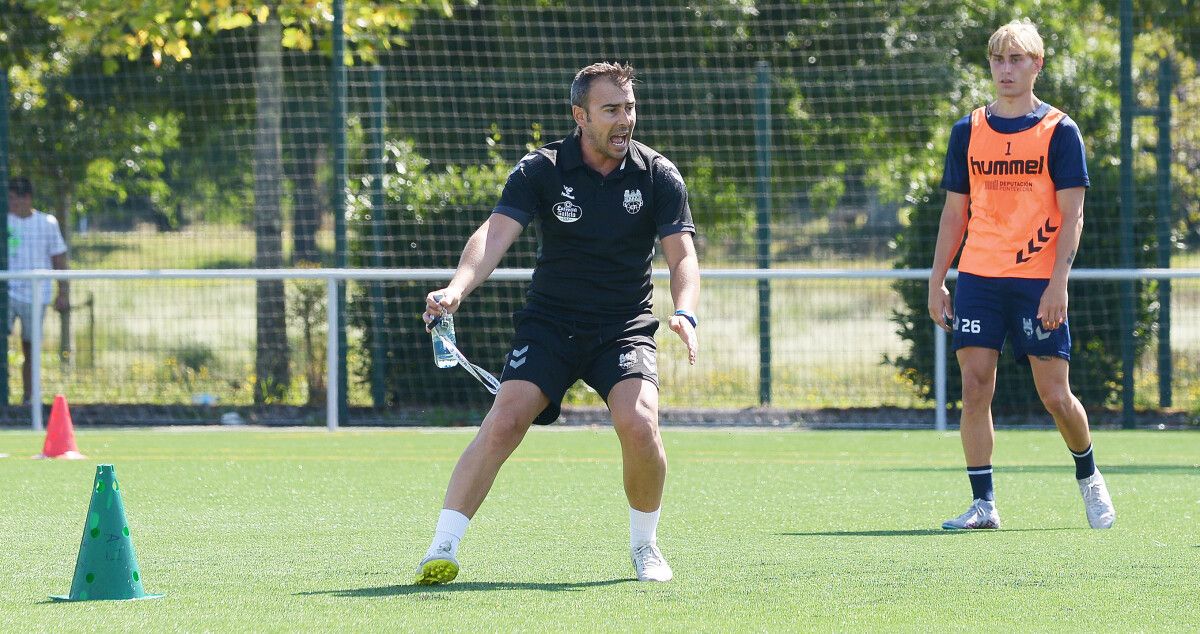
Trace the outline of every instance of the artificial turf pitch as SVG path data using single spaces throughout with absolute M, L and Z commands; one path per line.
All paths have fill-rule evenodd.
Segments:
M 322 630 L 453 631 L 913 631 L 1200 631 L 1200 432 L 1097 432 L 1095 447 L 1119 513 L 1113 530 L 1088 530 L 1069 455 L 1053 431 L 999 431 L 995 456 L 1000 532 L 951 533 L 937 527 L 969 504 L 969 489 L 956 433 L 664 430 L 670 470 L 658 540 L 677 577 L 667 584 L 634 583 L 628 555 L 628 521 L 617 441 L 610 429 L 532 430 L 503 471 L 461 546 L 462 572 L 455 583 L 434 588 L 411 586 L 413 570 L 428 544 L 450 471 L 473 429 L 420 431 L 84 430 L 77 435 L 85 462 L 33 461 L 42 437 L 26 431 L 0 431 L 0 528 L 6 543 L 0 551 L 0 631 Z M 69 590 L 95 469 L 96 463 L 114 463 L 146 591 L 167 595 L 157 601 L 51 603 L 47 596 Z

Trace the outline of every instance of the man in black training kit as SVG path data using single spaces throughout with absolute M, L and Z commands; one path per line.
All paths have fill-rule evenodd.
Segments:
M 581 378 L 605 398 L 622 448 L 625 491 L 629 502 L 631 555 L 638 581 L 668 581 L 674 576 L 655 541 L 666 471 L 665 453 L 658 429 L 658 395 L 655 333 L 659 325 L 651 311 L 651 265 L 656 237 L 660 240 L 671 275 L 671 294 L 676 310 L 668 325 L 686 344 L 691 365 L 695 363 L 698 349 L 695 314 L 699 293 L 699 268 L 692 238 L 694 230 L 684 182 L 676 166 L 654 150 L 632 139 L 636 119 L 632 66 L 597 63 L 580 70 L 571 85 L 572 115 L 578 127 L 571 135 L 525 156 L 510 173 L 500 200 L 491 215 L 468 240 L 451 282 L 426 296 L 425 321 L 457 311 L 463 299 L 486 279 L 527 224 L 535 222 L 540 245 L 526 306 L 514 314 L 515 336 L 501 378 L 501 387 L 475 438 L 463 452 L 451 477 L 432 542 L 416 573 L 416 584 L 446 584 L 458 575 L 457 549 L 470 521 L 487 495 L 502 464 L 518 446 L 532 423 L 547 424 L 557 420 L 565 391 Z

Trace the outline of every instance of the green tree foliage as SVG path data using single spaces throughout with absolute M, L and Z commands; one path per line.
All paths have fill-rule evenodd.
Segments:
M 71 112 L 89 113 L 109 120 L 94 121 L 87 132 L 115 140 L 106 133 L 121 124 L 137 129 L 142 121 L 121 121 L 122 113 L 170 113 L 183 104 L 165 96 L 123 110 L 110 105 L 123 99 L 123 95 L 103 95 L 85 102 L 70 86 L 73 72 L 99 62 L 105 75 L 114 76 L 123 68 L 152 82 L 161 81 L 164 58 L 175 61 L 174 76 L 186 75 L 193 47 L 219 43 L 223 33 L 254 28 L 254 71 L 248 84 L 252 97 L 241 102 L 220 91 L 197 94 L 182 103 L 211 101 L 213 112 L 224 112 L 240 103 L 253 103 L 253 116 L 239 117 L 240 129 L 252 124 L 254 143 L 252 157 L 234 161 L 244 166 L 249 159 L 253 175 L 253 218 L 256 236 L 255 265 L 271 269 L 282 265 L 283 196 L 282 139 L 284 105 L 283 48 L 308 52 L 321 32 L 327 34 L 332 23 L 332 6 L 325 2 L 297 0 L 289 2 L 233 2 L 229 0 L 186 0 L 134 4 L 105 0 L 64 3 L 53 0 L 21 0 L 28 18 L 40 25 L 44 23 L 72 54 L 65 57 L 24 55 L 30 65 L 48 65 L 47 59 L 63 67 L 49 95 L 72 103 L 57 111 L 38 110 L 53 124 L 63 122 Z M 256 401 L 281 399 L 292 381 L 284 313 L 286 303 L 282 281 L 261 281 L 257 283 Z M 147 156 L 141 166 L 130 159 L 107 156 L 103 150 L 92 156 L 80 153 L 85 148 L 69 128 L 53 130 L 51 149 L 29 165 L 70 165 L 83 173 L 53 180 L 71 188 L 86 180 L 94 185 L 83 190 L 105 192 L 104 180 L 112 177 L 120 164 L 139 174 L 133 183 L 147 181 L 154 193 L 170 191 L 162 179 L 162 151 Z M 428 5 L 422 2 L 379 3 L 360 0 L 347 0 L 343 33 L 349 45 L 344 62 L 351 65 L 356 58 L 370 61 L 400 39 L 399 33 L 410 26 L 415 11 Z M 300 185 L 298 199 L 305 203 L 313 202 L 316 164 L 310 161 L 291 174 Z M 315 223 L 303 224 L 302 258 L 315 260 Z M 120 143 L 108 146 L 119 152 L 147 154 L 148 146 Z M 209 125 L 198 138 L 228 137 L 230 128 Z M 331 37 L 323 37 L 317 46 L 328 53 L 332 48 Z M 215 56 L 216 64 L 233 65 L 229 57 Z M 437 1 L 436 6 L 448 16 L 450 4 Z M 315 205 L 305 204 L 302 211 L 309 217 Z M 180 146 L 153 149 L 172 150 Z
M 122 0 L 20 0 L 20 4 L 44 18 L 45 22 L 60 30 L 65 39 L 80 42 L 94 42 L 103 58 L 125 57 L 135 61 L 147 54 L 157 67 L 168 57 L 180 62 L 193 56 L 192 47 L 196 40 L 219 32 L 243 29 L 265 23 L 273 10 L 277 12 L 282 28 L 282 45 L 288 49 L 310 50 L 316 45 L 328 53 L 332 48 L 326 34 L 332 22 L 333 3 L 328 0 L 279 0 L 272 2 L 233 0 L 180 0 L 134 3 Z M 431 8 L 449 17 L 453 10 L 450 0 L 404 0 L 389 2 L 370 0 L 345 0 L 345 34 L 351 45 L 346 62 L 352 64 L 355 56 L 366 61 L 374 61 L 379 53 L 404 42 L 400 33 L 410 28 L 418 11 Z M 116 71 L 117 65 L 110 63 L 107 69 Z
M 240 179 L 250 168 L 222 170 L 215 183 L 142 168 L 140 162 L 213 162 L 214 155 L 227 150 L 231 129 L 254 122 L 241 108 L 253 102 L 253 81 L 211 86 L 214 77 L 244 65 L 242 38 L 230 34 L 258 28 L 274 14 L 282 24 L 281 45 L 295 57 L 313 49 L 329 53 L 332 6 L 330 1 L 284 0 L 277 2 L 250 2 L 226 0 L 180 0 L 132 3 L 115 0 L 0 0 L 0 63 L 10 70 L 14 88 L 13 126 L 14 169 L 63 188 L 54 205 L 65 215 L 70 208 L 80 213 L 126 203 L 129 195 L 146 199 L 169 224 L 179 224 L 175 203 L 201 201 L 193 208 L 207 210 L 250 209 L 246 198 L 236 199 L 236 192 L 246 192 L 248 182 Z M 347 63 L 377 60 L 378 54 L 404 42 L 402 33 L 422 14 L 445 17 L 453 13 L 449 0 L 406 0 L 399 2 L 346 0 L 344 29 L 348 44 Z M 130 162 L 142 183 L 126 194 L 91 185 L 77 197 L 74 187 L 91 176 Z M 180 127 L 165 140 L 149 143 L 135 130 L 160 124 L 165 117 Z M 303 107 L 292 107 L 290 131 L 321 129 Z M 310 185 L 300 190 L 311 200 L 313 164 L 289 175 Z M 142 87 L 150 83 L 161 86 L 151 97 L 141 90 L 120 90 L 121 85 Z M 178 117 L 183 105 L 216 116 Z M 327 96 L 292 93 L 289 105 Z M 289 72 L 312 74 L 313 68 L 291 64 Z M 289 86 L 311 86 L 312 82 L 291 82 Z M 225 156 L 231 164 L 247 157 Z M 311 213 L 316 203 L 308 202 L 304 210 Z M 174 192 L 176 201 L 167 200 L 166 191 Z M 114 195 L 105 199 L 90 197 L 107 193 Z

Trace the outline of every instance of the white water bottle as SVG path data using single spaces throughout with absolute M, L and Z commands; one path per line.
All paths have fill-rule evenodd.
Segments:
M 449 368 L 458 365 L 458 361 L 442 340 L 442 336 L 456 345 L 455 329 L 452 315 L 447 313 L 442 315 L 438 321 L 431 329 L 431 333 L 435 365 L 440 368 Z M 434 296 L 435 301 L 440 301 L 441 296 Z

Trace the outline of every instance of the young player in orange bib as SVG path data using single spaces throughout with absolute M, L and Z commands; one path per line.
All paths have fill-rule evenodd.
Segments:
M 1076 476 L 1091 528 L 1109 528 L 1115 519 L 1115 511 L 1102 474 L 1096 469 L 1087 414 L 1069 387 L 1070 336 L 1067 315 L 1067 281 L 1082 231 L 1085 190 L 1089 184 L 1082 139 L 1075 123 L 1063 112 L 1037 99 L 1032 89 L 1044 62 L 1044 44 L 1033 23 L 1016 20 L 999 28 L 988 41 L 988 57 L 997 99 L 955 123 L 951 133 L 942 185 L 946 193 L 929 284 L 928 312 L 937 325 L 951 333 L 962 376 L 961 438 L 974 500 L 965 513 L 942 524 L 944 529 L 995 529 L 1001 527 L 992 486 L 993 426 L 991 412 L 999 355 L 1007 337 L 1018 362 L 1030 364 L 1037 391 L 1076 462 Z M 953 303 L 944 279 L 961 246 L 959 276 Z

